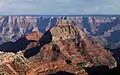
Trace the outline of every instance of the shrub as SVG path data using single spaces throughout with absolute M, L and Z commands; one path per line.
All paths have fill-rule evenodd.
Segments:
M 66 62 L 67 64 L 71 64 L 73 62 L 71 60 L 67 59 Z

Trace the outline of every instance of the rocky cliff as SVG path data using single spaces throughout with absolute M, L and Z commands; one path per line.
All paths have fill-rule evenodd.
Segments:
M 113 68 L 117 66 L 117 64 L 116 60 L 112 57 L 111 53 L 106 50 L 99 44 L 95 41 L 94 42 L 93 38 L 86 39 L 86 35 L 84 32 L 84 30 L 82 30 L 77 26 L 70 25 L 67 25 L 63 26 L 55 26 L 51 28 L 42 35 L 39 41 L 40 44 L 27 50 L 23 52 L 17 52 L 16 54 L 12 53 L 7 53 L 1 52 L 1 68 L 0 66 L 1 73 L 15 75 L 19 75 L 17 74 L 24 75 L 24 74 L 31 75 L 44 75 L 54 73 L 61 71 L 64 71 L 76 74 L 77 75 L 87 75 L 87 73 L 84 68 L 98 66 L 106 66 L 110 68 Z M 28 55 L 38 50 L 36 49 L 40 50 L 33 56 L 28 57 L 30 58 L 26 58 L 26 51 Z M 33 33 L 31 34 L 26 36 L 27 39 L 39 38 L 40 37 L 33 36 L 33 37 L 30 35 L 36 35 Z M 31 37 L 28 37 L 29 36 Z
M 43 75 L 41 74 L 45 75 L 58 72 L 60 71 L 64 71 L 72 73 L 78 75 L 87 75 L 87 71 L 84 69 L 90 67 L 105 66 L 111 69 L 117 66 L 117 62 L 116 61 L 109 51 L 104 49 L 104 47 L 102 46 L 96 41 L 91 37 L 87 37 L 87 35 L 85 31 L 82 27 L 76 26 L 70 22 L 65 20 L 61 21 L 59 21 L 56 26 L 53 26 L 53 27 L 49 29 L 44 33 L 43 34 L 35 31 L 29 34 L 23 35 L 22 37 L 22 41 L 27 40 L 26 44 L 28 44 L 24 47 L 22 47 L 25 43 L 22 43 L 23 45 L 17 44 L 18 45 L 20 46 L 20 50 L 24 50 L 19 52 L 18 53 L 19 49 L 17 48 L 16 54 L 14 53 L 9 52 L 9 50 L 6 52 L 1 52 L 0 57 L 1 61 L 0 68 L 0 72 L 7 75 Z M 19 41 L 15 43 L 15 46 L 16 48 L 16 43 L 20 43 L 20 40 L 17 40 Z M 14 48 L 14 45 L 13 42 L 11 47 Z M 3 47 L 1 47 L 3 51 L 4 51 Z M 32 42 L 28 42 L 31 40 L 32 40 Z
M 13 41 L 13 42 L 17 40 L 21 37 L 21 35 L 32 32 L 33 31 L 37 31 L 44 32 L 48 30 L 50 28 L 56 25 L 59 25 L 58 22 L 62 23 L 62 25 L 64 25 L 69 22 L 69 24 L 76 25 L 82 28 L 86 31 L 86 33 L 90 35 L 95 36 L 95 39 L 102 45 L 103 45 L 108 48 L 114 49 L 118 47 L 120 39 L 119 38 L 115 39 L 114 40 L 114 36 L 119 37 L 119 35 L 114 35 L 117 34 L 118 34 L 120 29 L 119 25 L 120 23 L 120 17 L 118 16 L 113 16 L 115 15 L 109 16 L 101 16 L 97 15 L 99 16 L 0 16 L 0 44 L 2 44 L 8 41 Z
M 87 61 L 91 62 L 91 64 L 95 66 L 95 65 L 99 66 L 97 65 L 106 65 L 112 68 L 113 66 L 114 68 L 117 64 L 116 65 L 115 60 L 109 52 L 106 52 L 108 51 L 103 48 L 105 47 L 103 47 L 92 38 L 87 39 L 89 40 L 86 39 L 86 35 L 83 29 L 82 31 L 78 26 L 67 25 L 69 26 L 56 26 L 51 28 L 50 31 L 50 32 L 52 36 L 52 40 L 53 44 L 54 44 L 59 47 L 61 54 L 62 54 L 68 58 L 72 60 L 73 58 L 73 62 L 79 63 L 80 61 L 83 62 Z M 83 59 L 86 57 L 86 60 Z
M 5 43 L 4 42 L 1 46 L 0 44 L 0 51 L 9 52 L 15 52 L 15 53 L 19 51 L 23 51 L 23 50 L 31 48 L 37 46 L 38 42 L 42 35 L 42 33 L 41 32 L 33 31 L 33 32 L 23 35 L 17 40 L 15 42 L 9 41 Z

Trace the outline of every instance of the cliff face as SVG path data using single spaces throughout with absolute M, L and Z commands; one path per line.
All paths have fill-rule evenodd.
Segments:
M 71 65 L 68 65 L 65 60 L 58 59 L 57 61 L 51 61 L 49 62 L 41 60 L 37 58 L 36 58 L 33 60 L 31 60 L 27 59 L 23 56 L 22 52 L 18 52 L 17 54 L 11 53 L 5 53 L 1 52 L 2 55 L 0 55 L 1 59 L 0 57 L 1 62 L 0 60 L 1 64 L 0 65 L 0 74 L 11 75 L 46 75 L 54 73 L 58 71 L 64 71 L 72 73 L 76 72 L 76 74 L 81 75 L 87 75 L 87 74 L 84 69 L 81 68 L 80 70 L 77 68 Z M 34 61 L 35 59 L 39 60 L 36 62 Z M 74 75 L 73 73 L 72 75 Z
M 0 46 L 0 50 L 6 52 L 16 52 L 25 50 L 33 47 L 37 46 L 39 38 L 40 39 L 42 35 L 42 33 L 40 32 L 34 31 L 28 34 L 22 35 L 21 38 L 20 38 L 14 42 L 9 41 L 1 45 Z
M 19 39 L 21 36 L 22 35 L 33 32 L 34 31 L 38 31 L 36 32 L 42 31 L 39 29 L 43 29 L 38 25 L 40 25 L 42 24 L 45 25 L 45 27 L 43 25 L 44 28 L 43 27 L 44 31 L 42 32 L 45 32 L 45 29 L 47 25 L 49 22 L 50 21 L 44 20 L 45 21 L 46 21 L 46 23 L 46 24 L 41 23 L 41 24 L 40 24 L 40 20 L 41 21 L 43 22 L 44 21 L 41 19 L 35 16 L 1 16 L 0 21 L 0 33 L 1 31 L 0 35 L 1 41 L 0 39 L 0 44 L 2 44 L 9 41 L 13 41 L 13 42 Z
M 24 35 L 27 40 L 33 40 L 33 42 L 31 42 L 27 45 L 26 49 L 29 49 L 37 46 L 39 40 L 43 34 L 43 33 L 35 31 L 31 32 L 33 33 L 29 33 Z
M 59 25 L 59 23 L 62 23 L 62 25 L 66 25 L 64 24 L 71 25 L 69 24 L 80 26 L 78 27 L 84 28 L 85 31 L 86 29 L 86 33 L 91 35 L 96 37 L 94 38 L 102 45 L 108 48 L 114 49 L 118 47 L 120 43 L 119 44 L 120 39 L 119 38 L 115 39 L 114 40 L 114 36 L 119 37 L 120 35 L 115 35 L 118 34 L 119 34 L 120 28 L 120 17 L 118 16 L 86 16 L 68 16 L 52 16 L 54 17 L 48 16 L 0 16 L 0 44 L 2 44 L 8 41 L 13 41 L 18 40 L 21 36 L 22 35 L 27 33 L 31 33 L 33 31 L 37 31 L 44 32 L 48 30 L 50 28 L 56 25 Z
M 64 71 L 76 74 L 77 75 L 88 75 L 84 68 L 82 67 L 86 67 L 101 66 L 106 66 L 110 68 L 113 68 L 117 66 L 116 60 L 112 57 L 113 56 L 92 38 L 87 39 L 84 30 L 80 29 L 78 26 L 68 25 L 58 25 L 51 28 L 43 34 L 36 32 L 31 33 L 24 36 L 22 37 L 26 37 L 26 39 L 30 40 L 34 40 L 39 41 L 40 44 L 38 46 L 38 41 L 35 45 L 33 41 L 32 44 L 28 45 L 28 47 L 25 51 L 25 52 L 17 52 L 16 54 L 8 52 L 1 52 L 0 61 L 1 59 L 0 69 L 4 74 L 19 75 L 19 74 L 22 75 L 26 74 L 27 75 L 45 75 L 61 71 Z M 26 50 L 28 54 L 28 55 L 35 52 L 36 54 L 33 56 L 28 57 L 30 58 L 24 58 L 26 57 Z M 36 52 L 37 50 L 37 54 Z
M 67 56 L 67 58 L 73 59 L 73 63 L 75 59 L 78 60 L 79 63 L 80 60 L 83 61 L 89 61 L 92 63 L 89 63 L 95 66 L 96 64 L 97 66 L 100 65 L 106 65 L 110 67 L 111 68 L 117 65 L 115 60 L 109 52 L 106 52 L 108 51 L 103 48 L 105 47 L 102 47 L 99 43 L 98 44 L 96 40 L 95 42 L 93 38 L 89 38 L 87 41 L 86 36 L 86 35 L 83 29 L 82 31 L 78 26 L 74 26 L 70 25 L 71 26 L 57 26 L 50 29 L 52 37 L 52 41 L 57 45 L 59 46 L 60 50 L 64 56 Z M 82 60 L 84 59 L 85 56 L 86 58 L 86 60 Z M 76 63 L 78 62 L 77 61 L 75 61 Z M 81 59 L 79 59 L 80 57 Z
M 117 66 L 117 63 L 113 56 L 112 57 L 111 53 L 106 50 L 92 38 L 91 38 L 87 40 L 83 29 L 82 31 L 78 26 L 66 25 L 68 26 L 64 25 L 66 26 L 57 26 L 53 27 L 45 33 L 50 33 L 48 34 L 43 34 L 43 38 L 44 37 L 40 42 L 44 42 L 47 44 L 42 45 L 41 49 L 40 50 L 37 55 L 34 56 L 29 58 L 30 61 L 34 60 L 35 63 L 38 63 L 39 60 L 37 60 L 40 55 L 41 62 L 42 61 L 47 62 L 47 64 L 52 64 L 53 62 L 56 63 L 57 65 L 53 67 L 51 66 L 47 67 L 47 70 L 51 69 L 55 71 L 59 71 L 60 70 L 70 72 L 77 74 L 82 74 L 81 71 L 82 69 L 83 71 L 83 67 L 103 66 L 106 66 L 110 68 L 113 68 Z M 45 42 L 47 41 L 51 40 L 50 41 L 52 42 Z M 58 62 L 60 65 L 57 64 Z M 85 73 L 84 71 L 83 74 Z M 61 60 L 61 64 L 60 62 Z M 70 69 L 67 69 L 68 68 Z

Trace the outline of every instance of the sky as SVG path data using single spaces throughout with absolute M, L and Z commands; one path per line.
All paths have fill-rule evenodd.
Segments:
M 120 5 L 120 0 L 0 0 L 0 15 L 85 15 L 96 14 L 94 15 L 101 14 L 120 14 L 120 7 L 119 9 Z

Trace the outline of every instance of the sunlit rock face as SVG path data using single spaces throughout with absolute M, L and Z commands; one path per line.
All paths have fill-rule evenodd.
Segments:
M 43 33 L 35 31 L 32 32 L 27 34 L 25 34 L 26 39 L 30 40 L 34 40 L 38 41 L 43 34 Z
M 44 38 L 39 42 L 43 42 L 48 41 L 48 39 L 52 37 L 51 42 L 47 43 L 43 46 L 41 48 L 40 52 L 36 55 L 32 57 L 28 58 L 31 60 L 35 60 L 34 62 L 38 63 L 39 60 L 37 60 L 38 58 L 42 60 L 40 61 L 44 63 L 43 65 L 45 65 L 45 61 L 48 64 L 52 65 L 57 64 L 56 65 L 55 67 L 49 66 L 45 68 L 47 68 L 46 71 L 50 69 L 50 68 L 55 70 L 53 71 L 59 71 L 62 67 L 62 71 L 65 71 L 77 74 L 81 74 L 86 75 L 83 68 L 81 67 L 88 67 L 106 66 L 110 68 L 113 68 L 117 66 L 117 63 L 113 56 L 112 57 L 111 53 L 104 49 L 104 47 L 100 45 L 100 44 L 95 41 L 94 40 L 92 37 L 88 39 L 86 39 L 86 36 L 84 30 L 81 30 L 78 26 L 66 25 L 58 26 L 58 25 L 53 27 L 44 34 L 43 33 Z M 81 63 L 83 64 L 79 65 L 81 68 L 80 70 L 76 65 L 80 64 Z M 66 31 L 61 31 L 64 29 L 66 29 Z M 69 30 L 70 26 L 72 28 Z M 49 35 L 45 34 L 48 33 L 49 33 Z M 66 68 L 70 67 L 69 68 L 69 69 Z M 71 35 L 73 36 L 68 36 Z M 46 38 L 47 36 L 47 39 Z M 53 63 L 54 61 L 54 64 Z M 81 73 L 82 72 L 84 73 Z
M 61 49 L 65 49 L 63 48 L 66 47 L 65 50 L 66 48 L 70 50 L 70 49 L 74 50 L 74 44 L 75 46 L 79 43 L 78 49 L 75 50 L 77 51 L 79 51 L 88 57 L 88 59 L 90 59 L 92 63 L 93 61 L 92 65 L 94 62 L 94 65 L 100 65 L 100 64 L 109 66 L 111 68 L 117 66 L 117 64 L 115 60 L 109 52 L 106 52 L 108 51 L 103 48 L 105 47 L 103 47 L 98 43 L 96 42 L 98 41 L 94 42 L 96 41 L 92 38 L 88 39 L 86 39 L 86 35 L 84 31 L 84 30 L 81 29 L 77 26 L 70 25 L 70 26 L 69 25 L 65 26 L 56 26 L 51 28 L 50 30 L 52 37 L 52 41 L 53 41 L 58 44 L 58 45 Z M 66 46 L 64 46 L 64 43 L 63 46 L 62 48 L 62 42 L 61 43 L 56 41 L 65 41 L 66 42 Z M 69 41 L 69 39 L 72 39 L 76 41 L 74 41 Z M 72 47 L 69 47 L 73 44 L 73 45 L 73 49 Z M 68 52 L 60 51 L 66 53 Z M 110 60 L 108 59 L 110 56 Z M 67 43 L 68 41 L 68 45 Z M 73 43 L 71 42 L 75 42 Z M 72 52 L 71 54 L 73 54 Z M 77 55 L 76 53 L 75 55 Z
M 35 31 L 31 32 L 33 33 L 29 33 L 25 35 L 24 35 L 27 40 L 33 40 L 33 42 L 31 42 L 28 44 L 26 49 L 29 49 L 37 46 L 39 40 L 43 34 L 43 33 Z
M 56 25 L 58 25 L 58 26 L 62 24 L 63 26 L 68 25 L 76 25 L 80 27 L 80 28 L 84 28 L 86 30 L 87 34 L 94 36 L 95 36 L 95 38 L 99 43 L 107 48 L 114 49 L 120 46 L 119 45 L 120 40 L 119 38 L 115 39 L 114 40 L 114 36 L 119 37 L 119 35 L 115 35 L 119 33 L 120 29 L 120 17 L 118 16 L 114 16 L 114 15 L 112 16 L 0 16 L 0 28 L 1 34 L 0 32 L 0 37 L 4 39 L 0 40 L 0 44 L 4 43 L 8 41 L 13 41 L 18 40 L 21 36 L 21 35 L 32 32 L 33 31 L 38 31 L 43 32 L 47 31 L 52 27 Z
M 44 33 L 42 33 L 35 31 L 34 32 L 23 35 L 22 37 L 28 40 L 34 40 L 34 42 L 32 42 L 26 47 L 25 51 L 20 51 L 15 54 L 13 53 L 10 55 L 8 54 L 12 52 L 1 52 L 2 58 L 0 58 L 2 61 L 3 59 L 2 64 L 0 64 L 1 67 L 0 67 L 3 72 L 3 69 L 5 74 L 10 74 L 9 72 L 10 71 L 11 72 L 11 75 L 18 75 L 22 74 L 31 75 L 44 75 L 54 73 L 61 71 L 69 72 L 78 75 L 88 75 L 84 68 L 101 66 L 105 66 L 109 68 L 113 68 L 117 66 L 117 62 L 116 61 L 111 54 L 111 53 L 104 49 L 105 48 L 98 43 L 91 37 L 90 36 L 88 40 L 86 37 L 86 34 L 84 29 L 83 29 L 78 26 L 76 26 L 66 23 L 63 25 L 59 23 L 60 24 L 52 27 Z M 35 54 L 31 56 L 32 53 L 37 53 Z M 30 57 L 25 57 L 28 55 Z M 7 54 L 8 56 L 8 57 L 6 56 Z M 3 67 L 8 67 L 6 68 Z M 9 68 L 9 71 L 8 70 Z

